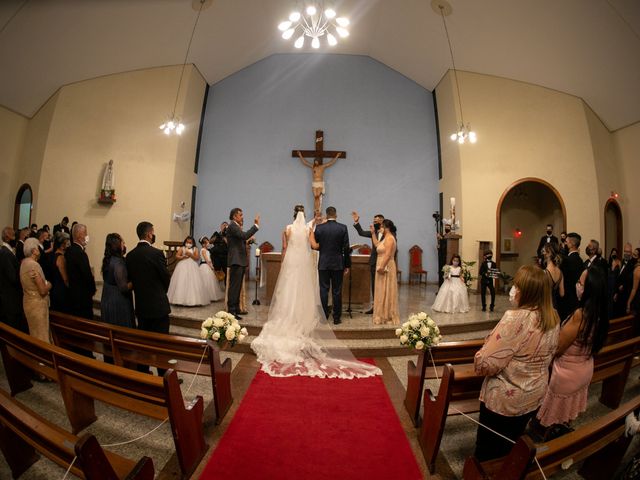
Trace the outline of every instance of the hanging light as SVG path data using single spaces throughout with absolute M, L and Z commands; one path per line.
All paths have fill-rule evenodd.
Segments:
M 296 10 L 290 13 L 287 20 L 283 21 L 278 24 L 278 28 L 282 33 L 281 35 L 284 40 L 290 40 L 299 29 L 299 35 L 294 43 L 294 47 L 299 49 L 304 46 L 304 36 L 311 38 L 311 44 L 312 48 L 317 49 L 321 47 L 320 38 L 325 36 L 328 45 L 332 47 L 337 45 L 338 41 L 337 37 L 344 38 L 349 37 L 349 32 L 347 28 L 351 22 L 345 17 L 338 17 L 335 9 L 330 7 L 325 8 L 325 4 L 324 0 L 310 0 L 304 3 L 305 7 L 300 11 Z
M 208 0 L 200 0 L 200 4 L 188 44 L 182 67 L 177 91 L 172 112 L 168 117 L 166 121 L 158 127 L 168 136 L 174 133 L 178 135 L 181 135 L 185 129 L 185 125 L 181 121 L 180 117 L 176 115 L 176 109 L 184 73 L 191 45 L 202 10 Z M 280 29 L 285 22 L 282 22 L 279 26 Z M 206 6 L 210 6 L 211 2 L 210 3 Z
M 450 137 L 452 141 L 456 141 L 460 144 L 464 144 L 467 140 L 471 143 L 477 143 L 477 136 L 475 132 L 471 130 L 470 124 L 464 122 L 459 85 L 452 47 L 446 23 L 445 16 L 452 14 L 452 6 L 445 0 L 432 0 L 431 5 L 433 10 L 441 15 L 450 53 L 454 76 L 457 94 L 458 104 L 460 112 L 460 122 L 457 126 L 456 132 L 452 133 Z

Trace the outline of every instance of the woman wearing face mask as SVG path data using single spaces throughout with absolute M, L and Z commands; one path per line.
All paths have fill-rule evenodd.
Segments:
M 575 419 L 579 414 L 586 410 L 588 390 L 593 374 L 593 357 L 602 347 L 606 339 L 609 324 L 607 315 L 606 282 L 603 272 L 595 267 L 584 271 L 577 286 L 579 305 L 572 315 L 563 323 L 559 336 L 558 347 L 552 369 L 551 378 L 543 403 L 537 415 L 540 425 L 546 430 L 545 441 L 568 431 L 568 423 Z
M 49 292 L 51 288 L 51 284 L 46 280 L 42 269 L 38 261 L 40 254 L 39 243 L 36 238 L 29 238 L 25 240 L 23 249 L 25 257 L 20 266 L 20 279 L 23 290 L 23 307 L 29 328 L 30 335 L 45 342 L 50 343 L 49 332 Z
M 193 237 L 189 236 L 183 241 L 183 246 L 178 248 L 176 255 L 177 262 L 178 262 L 172 275 L 167 295 L 170 303 L 176 305 L 191 306 L 208 305 L 211 300 L 210 295 L 202 279 L 198 264 L 199 264 L 200 256 Z
M 445 268 L 444 281 L 439 290 L 432 308 L 434 311 L 448 313 L 465 313 L 470 310 L 467 289 L 462 276 L 461 257 L 456 254 L 452 256 L 451 261 Z
M 400 324 L 400 320 L 398 304 L 397 277 L 396 257 L 397 249 L 396 232 L 397 230 L 394 223 L 389 219 L 384 219 L 381 225 L 383 235 L 382 240 L 379 241 L 373 225 L 370 226 L 371 236 L 373 244 L 377 252 L 377 257 L 375 283 L 375 287 L 376 295 L 374 299 L 373 314 L 373 324 L 391 324 L 396 325 Z
M 515 441 L 523 433 L 528 422 L 534 415 L 544 397 L 549 377 L 549 367 L 558 343 L 559 318 L 552 304 L 551 285 L 545 272 L 535 265 L 524 265 L 517 271 L 510 296 L 514 308 L 506 311 L 499 323 L 487 337 L 483 346 L 475 355 L 474 365 L 476 373 L 486 376 L 480 394 L 480 410 L 479 423 Z M 475 455 L 480 462 L 509 454 L 512 444 L 479 425 L 477 435 Z
M 633 259 L 635 262 L 633 273 L 633 280 L 632 287 L 627 304 L 627 314 L 635 314 L 635 321 L 636 331 L 640 330 L 640 262 L 638 262 L 640 255 L 640 248 L 636 248 L 633 252 Z
M 104 256 L 102 264 L 103 287 L 101 301 L 101 317 L 104 322 L 131 328 L 135 328 L 132 290 L 132 285 L 129 280 L 124 255 L 126 251 L 125 242 L 119 234 L 111 233 L 106 236 Z

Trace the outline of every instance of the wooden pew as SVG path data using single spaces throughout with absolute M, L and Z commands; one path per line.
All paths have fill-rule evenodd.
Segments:
M 419 427 L 421 422 L 420 405 L 425 380 L 442 377 L 443 373 L 442 366 L 448 363 L 453 365 L 473 363 L 475 354 L 484 345 L 484 338 L 464 341 L 450 342 L 444 342 L 432 348 L 431 353 L 436 367 L 435 371 L 428 352 L 423 351 L 419 353 L 417 366 L 411 359 L 407 363 L 408 381 L 404 404 L 415 426 Z M 610 320 L 606 345 L 622 342 L 634 336 L 633 325 L 633 315 Z
M 55 344 L 67 349 L 77 347 L 112 357 L 116 365 L 135 369 L 138 364 L 149 365 L 164 369 L 170 368 L 179 372 L 194 374 L 198 372 L 211 378 L 214 405 L 217 425 L 221 422 L 233 402 L 230 380 L 232 368 L 231 359 L 220 362 L 220 351 L 216 342 L 182 336 L 150 332 L 113 325 L 98 321 L 85 319 L 53 311 L 50 314 L 50 328 Z
M 475 374 L 473 364 L 456 366 L 445 365 L 437 396 L 432 393 L 430 389 L 425 389 L 423 401 L 423 421 L 419 435 L 420 444 L 429 470 L 434 474 L 437 456 L 444 431 L 447 416 L 461 413 L 470 413 L 479 411 L 479 393 L 485 377 Z M 640 337 L 635 337 L 626 341 L 604 347 L 594 359 L 594 373 L 591 383 L 603 382 L 600 402 L 612 409 L 619 406 L 634 355 L 640 343 Z
M 566 462 L 573 464 L 585 460 L 578 473 L 587 480 L 610 479 L 623 458 L 632 438 L 624 436 L 626 416 L 640 407 L 640 397 L 636 397 L 613 411 L 574 431 L 548 442 L 537 445 L 537 459 L 546 476 L 550 476 L 562 469 L 562 464 Z M 522 467 L 521 461 L 508 475 L 503 472 L 519 453 L 515 451 L 518 447 L 516 443 L 509 456 L 481 463 L 474 457 L 467 458 L 464 466 L 463 479 L 468 480 L 503 479 L 508 480 L 514 478 L 539 479 L 541 475 L 536 463 L 530 462 L 519 473 L 516 469 Z
M 41 457 L 38 452 L 64 468 L 68 468 L 72 462 L 71 472 L 75 475 L 88 480 L 114 480 L 119 479 L 154 480 L 154 469 L 152 459 L 146 456 L 135 462 L 103 449 L 93 435 L 87 434 L 78 437 L 51 423 L 30 409 L 9 396 L 6 392 L 0 389 L 0 447 L 12 472 L 12 476 L 16 479 Z
M 207 448 L 203 433 L 203 399 L 198 395 L 190 405 L 185 405 L 175 370 L 169 369 L 162 378 L 112 365 L 82 356 L 36 339 L 0 322 L 0 350 L 12 396 L 31 387 L 31 370 L 38 371 L 58 382 L 69 421 L 72 426 L 72 433 L 76 434 L 96 420 L 94 401 L 98 400 L 129 411 L 160 420 L 169 419 L 179 462 L 184 478 L 188 478 L 202 458 Z

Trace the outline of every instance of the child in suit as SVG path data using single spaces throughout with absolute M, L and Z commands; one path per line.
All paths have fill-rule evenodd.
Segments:
M 484 260 L 480 267 L 479 273 L 481 284 L 481 289 L 482 311 L 486 311 L 486 292 L 488 288 L 491 295 L 490 311 L 493 312 L 495 304 L 495 290 L 493 272 L 497 267 L 496 262 L 492 260 L 492 251 L 490 249 L 484 253 Z

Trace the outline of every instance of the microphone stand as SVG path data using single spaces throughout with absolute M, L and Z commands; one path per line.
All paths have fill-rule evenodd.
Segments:
M 255 290 L 255 297 L 252 303 L 252 305 L 259 305 L 261 304 L 259 299 L 258 298 L 258 291 L 260 278 L 261 274 L 260 255 L 260 249 L 256 247 L 256 254 L 255 252 L 256 262 L 256 267 Z

